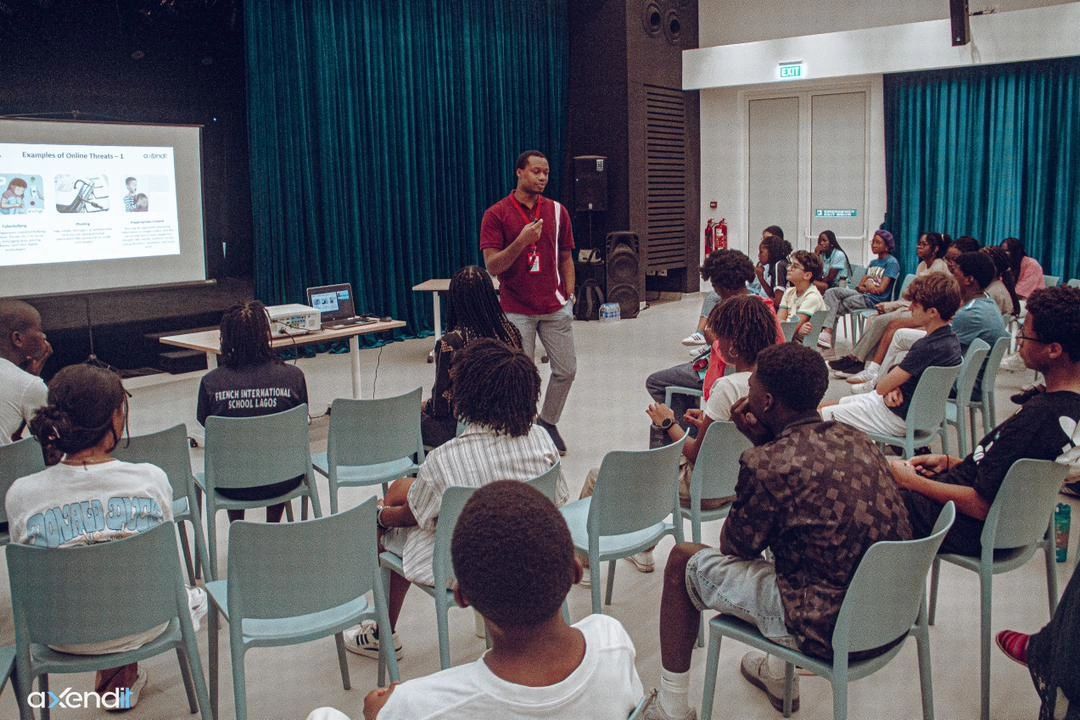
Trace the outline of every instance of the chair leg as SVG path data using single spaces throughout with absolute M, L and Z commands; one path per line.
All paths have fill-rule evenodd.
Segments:
M 442 592 L 443 598 L 436 597 L 436 614 L 439 645 L 439 652 L 441 669 L 445 670 L 451 666 L 448 626 L 448 618 L 449 606 L 445 598 L 445 592 Z
M 304 521 L 308 519 L 308 498 L 306 495 L 300 497 L 301 505 L 301 520 Z
M 694 544 L 701 544 L 702 529 L 701 528 L 701 522 L 692 520 L 691 521 L 692 540 Z
M 935 557 L 932 566 L 931 575 L 930 594 L 928 620 L 929 625 L 934 625 L 936 616 L 936 608 L 941 560 Z
M 184 637 L 185 649 L 184 658 L 192 676 L 199 709 L 203 720 L 212 720 L 215 716 L 212 712 L 212 706 L 207 691 L 206 681 L 204 676 L 200 659 L 197 639 L 193 633 Z M 210 612 L 214 612 L 211 607 Z M 192 712 L 196 712 L 193 707 Z
M 967 418 L 962 407 L 957 404 L 956 409 L 957 419 L 956 430 L 959 456 L 966 457 L 968 453 L 967 444 Z M 947 433 L 947 424 L 943 430 Z
M 603 613 L 602 609 L 600 583 L 601 581 L 599 575 L 602 571 L 602 567 L 599 561 L 594 562 L 590 559 L 590 572 L 594 574 L 591 580 L 590 587 L 592 602 L 592 613 L 598 615 Z
M 705 673 L 703 695 L 701 710 L 701 720 L 711 720 L 720 649 L 722 634 L 710 629 Z
M 195 586 L 197 577 L 185 526 L 183 521 L 176 522 L 182 552 L 185 563 L 185 567 L 188 573 L 189 585 Z
M 336 484 L 331 484 L 329 488 L 329 493 L 331 514 L 337 514 L 339 510 L 338 488 Z M 384 486 L 384 497 L 385 495 L 385 484 Z
M 914 633 L 917 647 L 918 662 L 923 720 L 934 720 L 931 659 L 927 621 L 926 604 L 924 595 L 917 622 L 917 629 Z
M 208 556 L 209 565 L 206 572 L 207 576 L 206 580 L 216 580 L 218 576 L 216 512 L 216 506 L 208 500 L 206 509 Z
M 795 668 L 793 664 L 789 662 L 785 664 L 785 692 L 783 702 L 783 714 L 785 718 L 790 718 L 792 711 L 792 696 L 794 677 L 794 672 Z
M 943 453 L 948 456 L 950 453 L 950 446 L 947 429 L 947 424 L 943 424 L 941 434 Z M 958 408 L 958 416 L 962 413 Z
M 24 663 L 23 657 L 20 653 L 16 658 L 15 666 L 11 678 L 13 689 L 15 693 L 18 707 L 20 720 L 34 720 L 33 712 L 26 700 L 33 687 L 33 679 L 30 674 L 30 667 L 28 656 Z
M 288 522 L 295 522 L 294 513 L 291 500 L 284 504 L 286 505 L 284 511 Z
M 612 601 L 613 588 L 616 568 L 617 560 L 610 560 L 608 566 L 608 573 L 606 581 L 606 585 L 605 604 L 610 606 Z
M 321 518 L 322 514 L 317 485 L 317 484 L 313 475 L 305 481 L 307 486 L 308 492 L 305 498 L 310 499 L 312 510 L 312 515 L 316 518 Z
M 981 406 L 973 405 L 969 407 L 969 422 L 970 444 L 968 445 L 969 451 L 973 451 L 978 441 L 976 427 L 976 412 L 978 409 L 981 415 Z M 966 451 L 963 455 L 966 459 Z
M 193 684 L 186 651 L 183 646 L 177 646 L 176 651 L 182 679 L 189 704 L 190 713 L 194 714 L 199 710 Z
M 991 636 L 992 574 L 990 568 L 985 568 L 980 573 L 980 599 L 981 603 L 980 622 L 980 683 L 981 705 L 980 714 L 981 720 L 990 720 L 990 692 Z
M 47 698 L 49 693 L 49 685 L 48 674 L 41 674 L 39 677 L 39 689 Z M 50 708 L 47 703 L 42 709 L 41 716 L 43 720 L 50 720 L 51 714 Z
M 847 686 L 848 684 L 847 673 L 835 675 L 832 679 L 833 702 L 834 708 L 833 712 L 834 720 L 846 720 L 848 715 L 847 708 L 847 701 L 848 697 Z
M 218 613 L 216 607 L 211 603 L 208 612 L 208 665 L 210 706 L 212 717 L 216 718 L 220 717 L 219 710 L 219 631 Z
M 1053 531 L 1051 527 L 1048 531 L 1043 543 L 1044 547 L 1046 569 L 1048 600 L 1050 615 L 1051 619 L 1053 617 L 1057 607 L 1059 594 L 1056 570 L 1055 547 Z
M 232 669 L 234 689 L 235 720 L 247 720 L 246 689 L 246 679 L 244 663 L 244 649 L 240 640 L 234 641 L 236 633 L 230 632 L 230 652 L 232 660 Z
M 351 684 L 349 671 L 343 637 L 343 633 L 337 632 L 334 636 L 343 686 L 345 690 L 351 690 Z

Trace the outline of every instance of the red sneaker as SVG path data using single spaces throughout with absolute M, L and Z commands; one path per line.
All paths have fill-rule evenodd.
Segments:
M 1011 660 L 1026 667 L 1027 665 L 1027 650 L 1031 635 L 1010 630 L 1003 630 L 996 635 L 996 643 L 1003 653 Z

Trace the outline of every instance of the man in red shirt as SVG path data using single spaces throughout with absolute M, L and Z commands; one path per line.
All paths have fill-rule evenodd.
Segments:
M 572 329 L 575 274 L 572 253 L 575 246 L 569 213 L 560 203 L 543 197 L 550 173 L 549 162 L 541 152 L 533 150 L 520 154 L 516 166 L 517 186 L 513 192 L 487 210 L 482 221 L 480 245 L 488 272 L 500 279 L 500 300 L 503 310 L 521 333 L 524 353 L 534 357 L 536 335 L 540 337 L 550 361 L 551 376 L 537 423 L 546 429 L 560 453 L 564 454 L 567 448 L 556 427 L 576 373 L 576 359 Z

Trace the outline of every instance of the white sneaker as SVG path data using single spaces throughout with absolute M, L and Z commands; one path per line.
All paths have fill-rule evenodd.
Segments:
M 140 667 L 137 674 L 137 678 L 129 689 L 130 694 L 126 698 L 121 700 L 122 705 L 114 711 L 110 710 L 110 712 L 123 712 L 135 707 L 139 700 L 142 688 L 144 689 L 148 681 L 148 673 Z
M 691 358 L 695 358 L 695 359 L 709 350 L 708 346 L 704 345 L 688 348 L 688 354 Z
M 741 674 L 754 686 L 765 692 L 770 702 L 777 711 L 783 712 L 783 704 L 785 681 L 783 675 L 776 677 L 769 672 L 767 655 L 760 652 L 749 652 L 742 657 L 740 665 Z M 799 676 L 797 672 L 793 679 L 791 711 L 796 712 L 799 708 Z
M 696 331 L 682 340 L 681 339 L 681 344 L 688 347 L 692 346 L 705 345 L 707 342 L 702 332 Z
M 204 589 L 200 587 L 187 587 L 189 610 L 194 631 L 198 632 L 201 627 L 201 622 L 208 612 L 208 598 Z
M 655 563 L 652 550 L 648 550 L 632 555 L 627 558 L 635 567 L 640 573 L 652 573 L 655 569 Z
M 853 384 L 849 386 L 852 394 L 864 394 L 873 391 L 876 387 L 876 379 L 872 379 L 861 383 Z
M 591 572 L 588 566 L 583 567 L 582 579 L 578 584 L 584 587 L 591 587 Z
M 686 715 L 677 718 L 670 715 L 664 710 L 658 696 L 658 690 L 654 689 L 649 695 L 649 699 L 644 709 L 642 716 L 643 720 L 697 720 L 697 714 L 695 708 L 690 708 Z
M 826 349 L 833 347 L 833 335 L 831 331 L 827 329 L 823 329 L 819 335 L 817 346 Z
M 867 365 L 863 370 L 846 378 L 846 381 L 850 384 L 855 384 L 864 383 L 868 381 L 876 381 L 879 376 L 879 369 L 871 365 Z
M 345 648 L 350 652 L 367 657 L 378 659 L 380 648 L 380 641 L 378 636 L 376 623 L 372 621 L 367 621 L 343 631 Z M 398 633 L 394 632 L 392 636 L 397 659 L 401 659 L 403 655 L 401 642 Z

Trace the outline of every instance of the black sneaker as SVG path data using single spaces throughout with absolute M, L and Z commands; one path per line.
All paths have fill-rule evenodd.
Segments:
M 1080 498 L 1080 480 L 1070 482 L 1064 482 L 1060 490 L 1060 493 L 1071 497 Z
M 566 445 L 558 431 L 557 426 L 554 424 L 549 423 L 537 417 L 537 424 L 544 428 L 547 432 L 558 451 L 561 456 L 566 454 Z
M 854 370 L 856 372 L 861 371 L 864 367 L 864 363 L 854 356 L 849 355 L 827 362 L 831 370 L 842 371 L 848 372 Z

